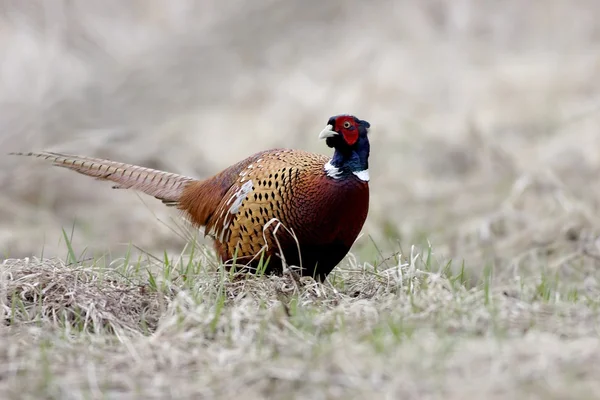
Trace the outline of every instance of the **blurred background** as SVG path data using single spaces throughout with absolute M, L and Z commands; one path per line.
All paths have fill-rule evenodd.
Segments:
M 238 0 L 38 1 L 6 0 L 0 1 L 0 150 L 7 151 L 52 150 L 102 157 L 204 178 L 255 152 L 280 145 L 330 154 L 316 136 L 331 115 L 350 112 L 371 122 L 371 210 L 364 231 L 355 251 L 373 257 L 374 242 L 383 255 L 429 241 L 439 257 L 467 258 L 476 268 L 481 260 L 514 260 L 522 255 L 546 256 L 557 249 L 594 249 L 598 222 L 600 155 L 600 3 L 594 0 L 511 0 L 398 0 L 260 1 Z M 125 253 L 129 242 L 151 252 L 180 252 L 185 242 L 170 230 L 179 215 L 152 198 L 110 189 L 110 185 L 29 158 L 0 157 L 0 257 L 65 256 L 61 229 L 72 232 L 75 249 L 114 256 Z

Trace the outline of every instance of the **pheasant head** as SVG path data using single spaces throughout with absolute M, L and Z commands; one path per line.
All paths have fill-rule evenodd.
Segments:
M 319 135 L 319 139 L 326 139 L 326 143 L 329 147 L 334 148 L 334 154 L 332 158 L 324 167 L 328 176 L 335 179 L 339 179 L 353 175 L 364 181 L 369 181 L 368 162 L 370 147 L 368 136 L 370 125 L 367 121 L 358 119 L 357 117 L 350 115 L 338 115 L 330 118 L 326 126 Z

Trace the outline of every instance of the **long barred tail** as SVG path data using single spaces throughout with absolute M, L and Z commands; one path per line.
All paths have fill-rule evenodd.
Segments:
M 178 204 L 184 189 L 190 182 L 197 181 L 192 178 L 176 174 L 108 160 L 96 158 L 50 152 L 31 152 L 27 153 L 8 153 L 12 155 L 30 156 L 44 159 L 51 162 L 56 166 L 63 167 L 97 179 L 111 181 L 117 184 L 112 188 L 134 189 L 155 197 L 161 200 L 166 204 L 173 206 Z

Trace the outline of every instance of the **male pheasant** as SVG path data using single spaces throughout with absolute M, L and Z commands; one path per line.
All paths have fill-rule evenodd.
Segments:
M 233 261 L 254 272 L 262 261 L 266 273 L 281 273 L 283 264 L 299 266 L 301 275 L 309 275 L 323 281 L 348 252 L 361 230 L 367 216 L 369 203 L 369 182 L 368 162 L 370 147 L 368 137 L 370 124 L 351 115 L 339 115 L 330 118 L 325 128 L 319 135 L 334 152 L 333 157 L 298 150 L 276 149 L 259 152 L 207 179 L 200 180 L 180 175 L 102 159 L 49 152 L 15 153 L 11 154 L 39 157 L 82 174 L 116 183 L 115 188 L 130 188 L 146 193 L 182 210 L 193 224 L 214 239 L 216 251 L 223 262 Z

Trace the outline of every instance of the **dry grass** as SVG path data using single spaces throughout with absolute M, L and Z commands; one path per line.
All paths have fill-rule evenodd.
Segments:
M 222 275 L 209 250 L 191 253 L 170 212 L 158 202 L 28 160 L 0 157 L 0 314 L 0 392 L 7 398 L 230 398 L 244 393 L 251 398 L 484 398 L 597 398 L 600 394 L 598 314 L 600 303 L 600 134 L 600 45 L 597 20 L 598 2 L 558 0 L 531 1 L 347 0 L 289 2 L 155 0 L 142 2 L 46 1 L 37 5 L 15 0 L 0 4 L 0 149 L 8 151 L 49 149 L 111 158 L 194 176 L 207 176 L 259 149 L 284 146 L 327 152 L 314 137 L 330 115 L 349 111 L 372 122 L 371 207 L 364 233 L 347 259 L 325 285 L 286 276 L 253 278 Z
M 499 281 L 490 271 L 479 284 L 471 288 L 461 275 L 454 275 L 426 254 L 415 254 L 383 270 L 348 262 L 324 286 L 306 278 L 298 282 L 290 277 L 264 277 L 226 276 L 199 265 L 203 260 L 170 264 L 170 274 L 157 281 L 150 265 L 121 265 L 110 268 L 71 266 L 52 260 L 7 260 L 3 263 L 0 291 L 3 323 L 0 356 L 0 387 L 6 398 L 199 398 L 230 398 L 243 393 L 251 398 L 367 398 L 375 395 L 408 398 L 509 398 L 594 398 L 599 389 L 600 344 L 597 338 L 600 298 L 597 286 L 584 281 L 576 287 L 551 278 L 521 276 Z

